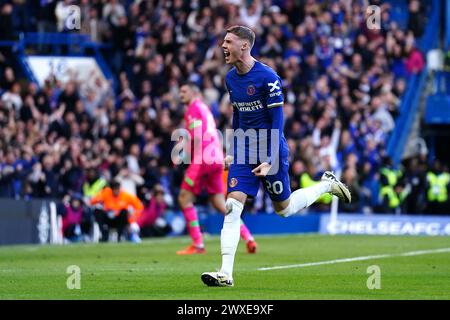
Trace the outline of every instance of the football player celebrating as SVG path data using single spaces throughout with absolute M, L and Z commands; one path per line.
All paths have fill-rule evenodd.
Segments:
M 228 29 L 222 46 L 226 63 L 234 66 L 226 75 L 225 82 L 233 108 L 233 128 L 237 137 L 236 130 L 241 129 L 245 132 L 252 131 L 257 133 L 257 143 L 252 143 L 246 139 L 244 143 L 235 143 L 233 150 L 234 160 L 230 167 L 228 177 L 228 193 L 226 203 L 227 212 L 221 233 L 221 243 L 222 265 L 219 272 L 207 272 L 202 274 L 201 279 L 207 286 L 233 286 L 233 267 L 235 254 L 239 239 L 239 228 L 240 216 L 248 196 L 256 197 L 260 180 L 271 198 L 275 212 L 282 217 L 288 217 L 311 205 L 324 193 L 331 193 L 346 202 L 351 202 L 351 195 L 347 187 L 343 184 L 330 172 L 324 172 L 320 182 L 310 187 L 300 189 L 291 193 L 288 169 L 288 146 L 283 133 L 283 97 L 281 80 L 275 71 L 268 66 L 258 61 L 251 56 L 250 52 L 255 40 L 255 33 L 250 29 L 243 26 L 235 26 Z M 265 145 L 267 150 L 261 150 Z M 260 154 L 266 155 L 263 159 Z M 245 159 L 240 162 L 238 158 Z

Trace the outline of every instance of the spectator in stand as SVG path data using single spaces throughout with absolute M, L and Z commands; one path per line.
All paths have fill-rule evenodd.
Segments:
M 86 171 L 86 179 L 82 187 L 83 191 L 83 195 L 86 202 L 89 202 L 91 198 L 95 196 L 103 190 L 103 189 L 107 184 L 107 180 L 101 176 L 95 168 L 88 168 Z
M 3 30 L 0 34 L 0 40 L 12 40 L 14 37 L 14 26 L 12 13 L 14 8 L 12 4 L 8 3 L 3 3 L 0 7 L 0 30 Z
M 427 204 L 427 213 L 434 214 L 444 214 L 448 213 L 449 209 L 450 180 L 450 174 L 447 167 L 440 162 L 437 158 L 433 163 L 430 169 L 427 173 L 426 178 Z
M 413 157 L 407 161 L 406 168 L 404 175 L 405 183 L 410 187 L 411 191 L 405 201 L 405 212 L 409 214 L 417 214 L 425 211 L 425 207 L 427 202 L 426 181 L 426 164 L 417 157 Z
M 408 21 L 408 29 L 412 31 L 414 35 L 414 37 L 419 38 L 423 35 L 426 22 L 426 15 L 423 14 L 424 10 L 424 8 L 421 4 L 419 0 L 413 0 L 409 2 L 408 12 L 409 10 Z
M 63 202 L 62 208 L 60 209 L 60 213 L 62 217 L 62 227 L 63 235 L 66 240 L 70 242 L 77 242 L 81 241 L 86 242 L 90 242 L 90 234 L 92 226 L 92 220 L 91 211 L 85 206 L 83 204 L 81 195 L 74 194 L 74 195 L 65 197 L 67 200 Z
M 15 189 L 15 181 L 22 167 L 15 165 L 16 159 L 13 151 L 11 150 L 5 154 L 3 163 L 0 163 L 0 197 L 8 197 L 13 198 L 16 196 Z
M 14 113 L 16 118 L 19 118 L 20 111 L 23 105 L 23 101 L 21 96 L 20 93 L 20 87 L 19 83 L 16 82 L 11 85 L 11 88 L 4 93 L 1 98 L 4 106 L 10 111 Z
M 425 62 L 421 52 L 416 48 L 412 47 L 410 51 L 408 56 L 405 62 L 406 69 L 409 74 L 416 74 L 421 72 L 425 65 Z
M 118 174 L 116 175 L 115 180 L 119 182 L 123 190 L 133 195 L 137 195 L 137 189 L 138 187 L 143 185 L 144 183 L 144 179 L 139 175 L 131 171 L 128 167 L 125 167 L 120 170 Z
M 145 237 L 164 236 L 170 232 L 171 228 L 168 224 L 164 218 L 165 210 L 166 212 L 167 205 L 164 199 L 165 192 L 161 185 L 158 184 L 154 186 L 148 199 L 146 199 L 146 203 L 139 218 L 137 222 L 140 228 L 141 237 Z

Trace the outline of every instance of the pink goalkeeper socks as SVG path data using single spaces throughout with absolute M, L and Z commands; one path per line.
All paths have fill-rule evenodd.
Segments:
M 187 224 L 188 231 L 193 242 L 196 247 L 200 248 L 204 247 L 202 234 L 201 231 L 198 219 L 197 213 L 195 207 L 190 207 L 188 208 L 182 209 L 183 214 L 186 220 Z
M 242 219 L 241 218 L 240 231 L 240 235 L 242 239 L 246 242 L 250 241 L 254 241 L 254 239 L 248 228 L 247 228 Z
M 186 220 L 187 224 L 188 231 L 193 242 L 196 247 L 204 247 L 203 238 L 200 227 L 197 214 L 195 207 L 190 207 L 182 210 L 184 216 Z M 242 220 L 241 219 L 240 228 L 240 235 L 242 239 L 246 242 L 251 241 L 255 241 L 251 233 Z

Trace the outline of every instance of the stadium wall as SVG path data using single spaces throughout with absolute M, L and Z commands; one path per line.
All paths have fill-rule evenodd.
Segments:
M 55 228 L 57 224 L 56 203 L 50 200 L 37 200 L 23 201 L 11 199 L 0 199 L 0 245 L 15 244 L 32 244 L 57 243 L 60 239 L 55 238 L 60 235 Z
M 292 216 L 288 218 L 282 218 L 275 214 L 260 214 L 256 215 L 244 215 L 243 219 L 248 228 L 250 229 L 253 234 L 272 234 L 295 233 L 299 233 L 318 232 L 320 223 L 320 215 Z M 215 234 L 220 234 L 224 219 L 222 215 L 214 214 L 206 217 L 203 226 L 208 233 Z
M 337 221 L 333 223 L 329 215 L 321 215 L 319 232 L 323 234 L 355 234 L 378 235 L 409 235 L 432 236 L 450 236 L 450 216 L 423 216 L 401 215 L 386 215 L 382 214 L 376 215 L 350 214 L 339 214 Z
M 373 215 L 355 214 L 339 214 L 336 223 L 333 223 L 329 214 L 312 214 L 304 216 L 292 216 L 286 219 L 281 218 L 274 214 L 264 214 L 260 215 L 245 215 L 243 219 L 249 229 L 255 234 L 278 234 L 318 232 L 324 234 L 356 234 L 379 235 L 412 235 L 435 236 L 450 236 L 450 216 L 426 216 L 377 214 Z M 205 230 L 212 234 L 219 234 L 223 223 L 223 217 L 220 215 L 212 215 L 207 217 L 204 226 Z
M 399 235 L 450 236 L 450 216 L 425 216 L 376 214 L 372 215 L 356 214 L 339 214 L 336 224 L 332 222 L 329 214 L 310 214 L 303 216 L 292 216 L 288 218 L 282 218 L 274 214 L 260 214 L 256 215 L 244 215 L 243 219 L 253 234 L 285 234 L 308 233 L 337 234 Z M 21 244 L 62 244 L 61 234 L 56 227 L 61 224 L 56 213 L 56 202 L 50 199 L 25 201 L 24 200 L 0 199 L 0 245 Z M 210 234 L 219 235 L 223 224 L 223 216 L 219 214 L 201 214 L 200 222 L 203 230 Z M 171 236 L 178 236 L 184 233 L 185 223 L 181 213 L 175 212 L 168 212 L 166 219 L 173 229 Z

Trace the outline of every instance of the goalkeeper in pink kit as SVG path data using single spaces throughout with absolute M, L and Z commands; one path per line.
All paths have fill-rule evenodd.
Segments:
M 193 244 L 184 249 L 177 252 L 178 255 L 197 254 L 205 253 L 203 238 L 200 228 L 198 219 L 197 212 L 194 206 L 195 197 L 205 189 L 209 196 L 209 200 L 215 209 L 224 214 L 226 213 L 224 189 L 222 177 L 224 162 L 222 143 L 219 138 L 213 116 L 208 106 L 201 100 L 199 88 L 194 83 L 188 83 L 181 86 L 180 91 L 180 101 L 187 106 L 184 119 L 191 141 L 191 163 L 185 173 L 178 199 L 179 204 L 187 223 L 187 227 Z M 240 231 L 241 237 L 247 244 L 247 251 L 250 253 L 256 253 L 256 242 L 241 219 Z

